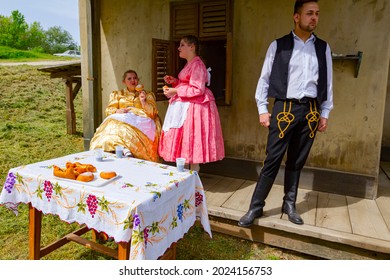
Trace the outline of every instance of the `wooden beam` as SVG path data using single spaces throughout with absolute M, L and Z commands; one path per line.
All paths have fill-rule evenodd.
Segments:
M 96 251 L 109 256 L 113 258 L 118 259 L 118 254 L 116 250 L 107 247 L 84 238 L 72 233 L 66 235 L 67 240 L 75 242 L 88 248 Z
M 42 248 L 40 251 L 40 258 L 41 258 L 46 255 L 55 250 L 70 242 L 71 240 L 67 239 L 67 235 L 62 238 L 52 243 L 47 246 Z M 79 235 L 81 235 L 89 231 L 88 227 L 85 226 L 77 230 L 70 234 L 81 236 Z
M 67 134 L 76 134 L 76 117 L 74 107 L 73 83 L 71 78 L 67 78 L 65 83 L 66 87 L 66 116 Z
M 71 69 L 73 70 L 68 70 L 56 72 L 52 72 L 50 75 L 51 78 L 66 78 L 74 76 L 80 76 L 81 74 L 81 73 L 80 69 Z
M 97 128 L 103 120 L 102 104 L 101 83 L 100 77 L 101 75 L 101 53 L 100 49 L 101 43 L 100 27 L 101 19 L 101 0 L 86 0 L 86 31 L 87 36 L 82 45 L 86 44 L 86 47 L 83 46 L 84 54 L 83 59 L 83 68 L 82 72 L 83 78 L 83 129 L 84 147 L 88 151 L 90 142 Z
M 78 93 L 81 87 L 81 81 L 75 81 L 73 78 L 72 81 L 73 83 L 77 83 L 76 84 L 73 90 L 73 100 L 74 100 Z

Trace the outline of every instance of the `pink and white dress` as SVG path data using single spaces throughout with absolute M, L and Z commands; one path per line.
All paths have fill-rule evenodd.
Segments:
M 225 155 L 224 150 L 224 144 L 219 115 L 213 94 L 206 86 L 207 80 L 207 70 L 202 60 L 197 56 L 187 63 L 178 76 L 179 80 L 173 85 L 177 90 L 177 94 L 169 100 L 169 106 L 165 118 L 159 144 L 159 154 L 166 162 L 174 162 L 177 158 L 182 157 L 186 159 L 186 163 L 191 164 L 204 163 L 217 161 L 223 159 Z

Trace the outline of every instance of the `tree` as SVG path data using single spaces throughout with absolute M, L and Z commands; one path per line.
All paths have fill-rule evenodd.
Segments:
M 11 19 L 10 17 L 0 16 L 0 45 L 7 46 L 9 46 L 11 41 L 11 35 L 9 31 L 11 23 Z
M 39 22 L 33 22 L 30 26 L 28 30 L 27 41 L 26 43 L 28 47 L 28 49 L 40 49 L 44 51 L 43 47 L 42 47 L 45 43 L 46 38 L 45 31 Z
M 56 53 L 63 52 L 68 49 L 77 49 L 77 45 L 73 40 L 72 36 L 71 35 L 68 31 L 62 29 L 62 27 L 58 26 L 53 26 L 55 27 L 50 27 L 46 32 L 45 34 L 46 38 L 44 46 L 44 50 L 48 53 Z
M 0 15 L 0 45 L 6 46 L 18 49 L 26 50 L 33 49 L 38 49 L 47 53 L 56 53 L 63 52 L 68 49 L 78 49 L 77 45 L 68 31 L 64 30 L 59 26 L 50 27 L 47 31 L 44 30 L 39 22 L 33 22 L 30 26 L 26 23 L 23 15 L 17 10 L 12 12 L 11 16 L 7 17 Z
M 11 31 L 13 42 L 14 47 L 18 49 L 25 49 L 27 48 L 26 41 L 28 26 L 28 25 L 25 20 L 24 15 L 22 15 L 19 11 L 15 10 L 16 11 L 13 11 L 11 16 L 12 18 Z
M 7 18 L 2 16 L 0 22 L 0 43 L 3 45 L 19 49 L 26 49 L 25 40 L 27 33 L 28 25 L 25 21 L 24 16 L 18 11 L 16 10 L 12 12 L 11 16 Z

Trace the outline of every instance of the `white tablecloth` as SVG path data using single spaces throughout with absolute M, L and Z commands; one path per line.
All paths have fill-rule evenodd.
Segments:
M 95 161 L 92 150 L 80 153 L 10 169 L 0 197 L 0 203 L 11 209 L 17 213 L 17 204 L 22 203 L 31 203 L 33 207 L 43 212 L 58 215 L 61 220 L 71 223 L 76 222 L 105 233 L 117 242 L 127 242 L 131 240 L 130 259 L 156 259 L 163 254 L 170 245 L 182 238 L 198 218 L 201 222 L 205 231 L 211 234 L 204 191 L 199 175 L 195 171 L 177 172 L 176 167 L 132 158 L 117 159 L 114 154 L 106 153 L 103 162 Z M 53 176 L 53 164 L 64 168 L 67 161 L 93 164 L 100 171 L 115 171 L 119 177 L 102 186 L 103 179 L 98 179 L 91 183 L 77 183 L 60 179 Z M 99 173 L 95 173 L 95 177 L 99 177 Z

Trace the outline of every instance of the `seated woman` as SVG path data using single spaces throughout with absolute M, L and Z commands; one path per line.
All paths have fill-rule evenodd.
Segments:
M 134 157 L 150 161 L 159 162 L 158 149 L 158 145 L 161 129 L 161 122 L 158 114 L 155 97 L 153 93 L 144 91 L 142 85 L 139 85 L 139 81 L 137 73 L 133 70 L 128 70 L 123 75 L 123 83 L 127 87 L 121 90 L 114 91 L 110 94 L 110 98 L 108 106 L 105 111 L 107 117 L 97 129 L 90 143 L 90 150 L 103 147 L 104 151 L 111 152 L 115 151 L 115 146 L 121 145 L 131 151 Z

